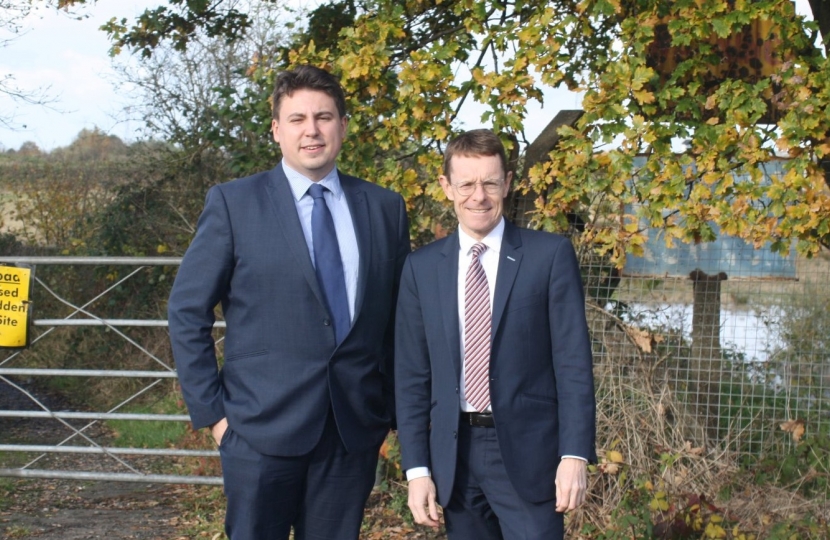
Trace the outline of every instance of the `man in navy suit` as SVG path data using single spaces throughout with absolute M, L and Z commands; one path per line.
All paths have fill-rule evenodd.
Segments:
M 227 502 L 226 531 L 231 540 L 286 540 L 293 527 L 295 539 L 357 539 L 365 503 L 373 487 L 379 448 L 393 420 L 393 315 L 401 268 L 410 249 L 405 205 L 400 195 L 338 171 L 335 165 L 347 127 L 345 97 L 339 82 L 330 74 L 311 65 L 278 74 L 272 100 L 272 135 L 281 148 L 282 160 L 274 169 L 210 188 L 195 236 L 184 257 L 169 300 L 169 328 L 179 379 L 194 428 L 209 427 L 220 449 Z M 223 366 L 219 369 L 212 332 L 216 305 L 220 303 L 226 324 Z
M 503 203 L 512 182 L 501 140 L 489 130 L 474 130 L 458 136 L 446 148 L 441 186 L 453 204 L 460 226 L 455 233 L 412 253 L 404 266 L 396 316 L 396 389 L 398 433 L 409 489 L 409 506 L 417 523 L 439 527 L 438 504 L 442 505 L 447 534 L 451 540 L 529 539 L 563 539 L 565 514 L 585 501 L 587 461 L 595 461 L 595 405 L 591 352 L 580 273 L 572 244 L 563 236 L 517 228 L 502 217 Z

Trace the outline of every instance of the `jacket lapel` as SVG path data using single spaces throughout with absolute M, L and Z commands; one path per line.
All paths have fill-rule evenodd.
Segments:
M 457 376 L 460 377 L 461 367 L 460 337 L 458 295 L 459 250 L 460 248 L 457 230 L 447 239 L 441 252 L 441 258 L 436 266 L 440 308 L 440 316 L 444 318 L 444 327 L 447 341 Z
M 357 323 L 365 295 L 367 285 L 370 263 L 372 255 L 372 244 L 371 223 L 366 195 L 356 178 L 338 172 L 341 186 L 344 192 L 350 211 L 358 246 L 359 261 L 357 287 L 355 301 L 355 313 L 353 325 Z
M 506 220 L 501 249 L 493 304 L 491 340 L 496 336 L 505 308 L 522 260 L 521 245 L 521 240 L 518 228 Z
M 280 163 L 270 171 L 267 191 L 273 205 L 277 221 L 290 252 L 297 262 L 297 266 L 320 303 L 325 306 L 324 298 L 320 289 L 312 263 L 305 238 L 299 218 L 293 195 L 281 165 Z

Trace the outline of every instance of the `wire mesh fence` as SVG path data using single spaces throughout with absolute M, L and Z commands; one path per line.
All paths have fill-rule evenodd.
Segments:
M 770 277 L 765 271 L 746 267 L 732 279 L 727 273 L 706 274 L 696 269 L 687 275 L 642 276 L 621 274 L 598 281 L 590 277 L 607 275 L 607 268 L 585 256 L 586 287 L 598 373 L 653 389 L 656 404 L 661 402 L 666 420 L 684 431 L 684 436 L 696 446 L 719 447 L 742 453 L 776 452 L 782 442 L 796 442 L 806 434 L 826 433 L 830 424 L 830 367 L 828 355 L 830 314 L 830 262 L 823 258 L 793 260 L 793 278 Z
M 768 245 L 759 248 L 722 234 L 716 242 L 697 245 L 679 244 L 669 250 L 658 233 L 651 232 L 643 257 L 629 257 L 625 268 L 619 271 L 580 242 L 579 223 L 572 238 L 579 254 L 586 294 L 588 318 L 593 341 L 599 414 L 599 445 L 609 446 L 622 439 L 624 429 L 660 432 L 667 444 L 673 437 L 680 446 L 761 456 L 783 454 L 807 435 L 824 436 L 830 429 L 830 286 L 830 253 L 810 259 L 796 256 L 794 248 L 787 254 L 772 253 Z M 520 225 L 529 225 L 523 217 L 534 214 L 533 197 L 515 198 L 512 210 Z M 639 424 L 620 416 L 638 410 Z

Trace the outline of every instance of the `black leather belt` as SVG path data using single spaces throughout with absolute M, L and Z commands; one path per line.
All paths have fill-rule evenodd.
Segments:
M 492 413 L 462 412 L 461 415 L 461 419 L 462 423 L 475 427 L 495 427 L 494 419 Z

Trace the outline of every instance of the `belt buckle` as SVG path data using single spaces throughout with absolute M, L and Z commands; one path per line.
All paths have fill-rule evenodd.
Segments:
M 494 422 L 491 413 L 469 413 L 469 425 L 476 427 L 494 427 Z

